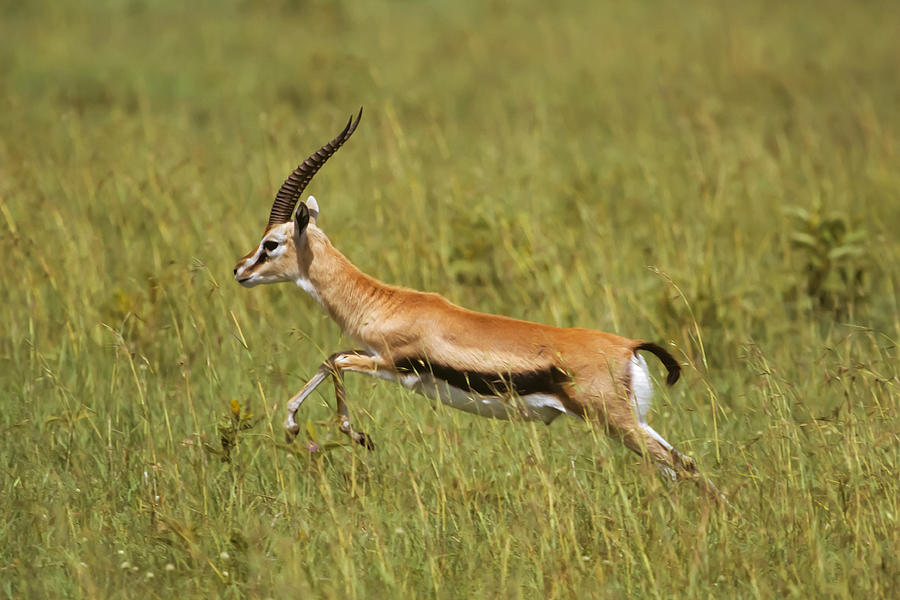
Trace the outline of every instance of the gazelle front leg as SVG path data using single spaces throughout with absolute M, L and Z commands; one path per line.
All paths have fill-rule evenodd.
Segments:
M 304 400 L 333 372 L 327 361 L 321 365 L 316 373 L 310 381 L 295 395 L 287 403 L 288 415 L 284 423 L 287 443 L 291 443 L 299 431 L 299 426 L 295 420 L 295 416 Z
M 295 416 L 302 403 L 330 374 L 333 378 L 338 412 L 341 418 L 340 430 L 368 449 L 374 449 L 370 438 L 365 433 L 353 431 L 350 423 L 349 414 L 345 400 L 345 395 L 343 381 L 343 371 L 347 370 L 374 375 L 380 369 L 385 370 L 388 366 L 379 358 L 361 350 L 353 350 L 335 353 L 321 364 L 313 378 L 288 402 L 288 415 L 285 421 L 286 435 L 288 442 L 292 441 L 299 431 L 299 426 L 295 420 Z
M 354 441 L 369 450 L 374 450 L 374 445 L 371 439 L 366 433 L 354 431 L 351 425 L 348 408 L 345 401 L 345 391 L 343 377 L 343 371 L 336 368 L 333 373 L 333 381 L 337 406 L 337 410 L 340 416 L 340 430 Z

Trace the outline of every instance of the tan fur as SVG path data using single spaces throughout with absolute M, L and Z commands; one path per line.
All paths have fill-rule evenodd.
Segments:
M 347 415 L 341 373 L 348 370 L 384 376 L 400 376 L 394 360 L 415 355 L 454 369 L 497 373 L 501 374 L 545 370 L 555 367 L 569 375 L 559 399 L 568 411 L 597 423 L 640 455 L 645 453 L 664 468 L 671 468 L 680 476 L 695 476 L 694 462 L 657 440 L 637 421 L 630 395 L 629 365 L 642 341 L 587 329 L 565 329 L 464 309 L 435 294 L 384 284 L 360 271 L 332 245 L 312 219 L 304 231 L 295 233 L 293 221 L 268 228 L 259 247 L 241 259 L 235 269 L 235 276 L 244 286 L 292 280 L 311 293 L 346 334 L 364 346 L 367 352 L 340 352 L 324 363 L 317 374 L 290 402 L 286 426 L 290 435 L 300 430 L 293 417 L 305 397 L 328 376 L 333 376 L 343 430 L 370 448 L 371 440 L 364 434 L 353 432 Z M 277 255 L 258 262 L 265 242 L 280 242 Z

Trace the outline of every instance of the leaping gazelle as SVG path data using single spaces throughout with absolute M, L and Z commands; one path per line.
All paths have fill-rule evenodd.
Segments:
M 363 110 L 338 135 L 299 165 L 278 190 L 261 243 L 236 263 L 233 276 L 243 286 L 292 281 L 311 295 L 347 335 L 358 341 L 364 349 L 337 352 L 324 361 L 314 376 L 289 402 L 285 427 L 289 442 L 300 431 L 295 416 L 303 401 L 330 375 L 334 385 L 341 431 L 368 449 L 374 448 L 369 436 L 352 428 L 345 398 L 343 374 L 347 370 L 398 382 L 407 388 L 467 412 L 500 419 L 519 418 L 549 423 L 563 413 L 592 421 L 637 453 L 649 456 L 668 477 L 696 479 L 717 496 L 714 486 L 698 475 L 694 460 L 681 454 L 646 422 L 652 394 L 650 374 L 640 350 L 654 354 L 668 370 L 667 385 L 677 382 L 681 367 L 668 351 L 656 344 L 587 329 L 565 329 L 467 310 L 438 295 L 385 284 L 360 271 L 332 245 L 317 223 L 319 211 L 315 198 L 297 202 L 312 177 L 356 130 Z

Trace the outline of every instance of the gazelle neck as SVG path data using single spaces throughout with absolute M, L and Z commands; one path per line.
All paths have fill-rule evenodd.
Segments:
M 395 294 L 395 289 L 362 272 L 334 247 L 324 233 L 311 223 L 304 232 L 305 246 L 299 253 L 301 272 L 305 274 L 296 281 L 297 285 L 312 295 L 346 334 L 363 342 L 367 341 L 363 332 L 363 324 L 379 319 L 377 313 L 386 309 L 385 299 Z

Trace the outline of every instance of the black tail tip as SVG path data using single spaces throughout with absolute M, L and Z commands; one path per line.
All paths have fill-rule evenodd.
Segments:
M 650 352 L 656 356 L 662 363 L 668 372 L 666 379 L 666 384 L 670 386 L 674 385 L 678 380 L 680 376 L 681 366 L 677 361 L 666 349 L 659 345 L 651 342 L 644 342 L 637 345 L 634 350 L 636 352 L 639 350 L 645 350 Z
M 666 379 L 666 386 L 672 386 L 679 380 L 681 371 L 680 366 L 676 365 L 673 369 L 669 370 Z

